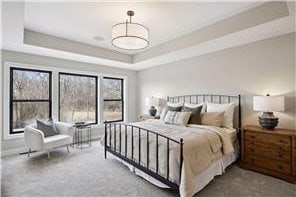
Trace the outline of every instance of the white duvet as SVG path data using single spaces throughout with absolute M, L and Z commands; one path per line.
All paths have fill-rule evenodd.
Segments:
M 184 159 L 183 161 L 181 183 L 179 180 L 180 158 L 180 147 L 177 143 L 170 142 L 169 151 L 169 177 L 170 181 L 180 184 L 180 197 L 190 197 L 194 195 L 194 186 L 193 179 L 198 173 L 210 166 L 213 161 L 224 154 L 232 153 L 234 149 L 231 136 L 227 129 L 217 127 L 200 125 L 188 125 L 187 127 L 165 124 L 159 120 L 148 120 L 143 122 L 129 123 L 129 125 L 133 125 L 142 128 L 153 131 L 178 141 L 182 138 L 184 139 L 183 154 Z M 142 131 L 140 139 L 141 147 L 141 153 L 139 156 L 139 134 L 138 129 L 134 128 L 133 134 L 134 148 L 132 153 L 131 144 L 132 138 L 130 126 L 128 129 L 126 141 L 127 141 L 127 150 L 125 154 L 125 135 L 123 125 L 121 131 L 121 147 L 119 147 L 120 135 L 118 126 L 116 129 L 116 141 L 112 128 L 112 145 L 116 144 L 116 150 L 123 155 L 127 154 L 129 158 L 133 157 L 134 161 L 139 162 L 144 166 L 147 166 L 147 133 Z M 158 157 L 159 159 L 158 172 L 165 177 L 167 176 L 167 140 L 159 136 L 159 148 Z M 156 134 L 149 134 L 149 168 L 156 172 Z M 110 143 L 108 135 L 107 141 L 108 145 Z

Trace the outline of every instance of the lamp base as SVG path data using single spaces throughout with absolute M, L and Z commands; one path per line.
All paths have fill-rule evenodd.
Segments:
M 153 106 L 151 106 L 150 110 L 149 108 L 149 113 L 151 116 L 155 116 L 157 112 L 157 109 Z
M 262 116 L 258 118 L 259 123 L 262 127 L 263 129 L 270 130 L 274 130 L 274 128 L 278 125 L 279 119 L 280 118 L 275 117 L 273 113 L 274 112 L 263 112 Z

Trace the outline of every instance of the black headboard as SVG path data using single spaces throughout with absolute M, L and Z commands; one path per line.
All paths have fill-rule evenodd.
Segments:
M 175 103 L 184 101 L 185 102 L 196 104 L 204 102 L 223 103 L 229 103 L 233 102 L 237 104 L 236 110 L 235 114 L 236 118 L 234 118 L 235 122 L 235 124 L 234 124 L 237 130 L 240 130 L 242 122 L 241 121 L 241 95 L 234 96 L 230 95 L 226 95 L 208 94 L 196 94 L 192 95 L 188 95 L 174 96 L 169 96 L 167 97 L 167 101 L 170 102 Z

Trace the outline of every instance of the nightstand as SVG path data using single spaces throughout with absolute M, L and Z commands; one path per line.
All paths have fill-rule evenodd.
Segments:
M 280 178 L 292 183 L 296 183 L 296 131 L 294 130 L 283 129 L 267 130 L 263 130 L 262 128 L 255 126 L 246 126 L 242 128 L 241 139 L 241 167 L 246 169 L 255 171 L 259 172 L 276 177 Z
M 150 119 L 157 119 L 161 118 L 158 116 L 144 115 L 140 115 L 139 117 L 141 122 L 142 121 Z

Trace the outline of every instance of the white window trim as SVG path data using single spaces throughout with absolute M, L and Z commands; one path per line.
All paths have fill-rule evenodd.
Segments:
M 103 95 L 103 89 L 101 85 L 103 81 L 103 77 L 111 77 L 120 78 L 124 79 L 124 121 L 127 121 L 128 117 L 128 104 L 127 100 L 128 96 L 128 77 L 126 76 L 103 73 L 91 71 L 84 71 L 77 69 L 68 69 L 41 65 L 20 63 L 14 62 L 5 61 L 3 71 L 3 87 L 4 85 L 3 91 L 4 95 L 3 96 L 3 121 L 4 137 L 3 135 L 4 140 L 9 140 L 16 139 L 25 137 L 23 133 L 15 134 L 10 134 L 9 130 L 10 106 L 9 96 L 10 94 L 10 67 L 20 68 L 37 69 L 51 71 L 52 73 L 52 117 L 54 120 L 58 120 L 59 107 L 58 103 L 60 102 L 58 97 L 59 93 L 58 82 L 58 78 L 59 72 L 71 73 L 76 74 L 82 74 L 96 76 L 98 77 L 98 104 L 97 102 L 98 108 L 98 122 L 97 127 L 101 127 L 103 124 Z

